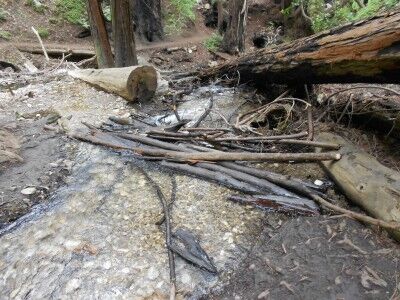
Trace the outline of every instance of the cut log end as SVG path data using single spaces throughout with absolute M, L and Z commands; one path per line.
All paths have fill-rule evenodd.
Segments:
M 142 102 L 150 100 L 154 95 L 157 89 L 157 74 L 156 70 L 152 67 L 148 66 L 141 66 L 133 70 L 130 75 L 128 80 L 129 96 L 129 101 L 136 101 L 138 100 Z
M 94 69 L 75 70 L 68 72 L 70 76 L 80 79 L 96 87 L 111 93 L 116 94 L 131 102 L 136 101 L 147 101 L 153 97 L 157 90 L 158 74 L 155 68 L 151 66 L 134 66 L 130 67 L 118 68 Z

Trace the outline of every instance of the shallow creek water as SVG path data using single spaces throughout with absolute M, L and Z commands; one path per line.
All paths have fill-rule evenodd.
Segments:
M 176 258 L 177 285 L 179 297 L 191 296 L 196 299 L 217 283 L 220 275 L 228 273 L 246 256 L 243 249 L 250 246 L 261 229 L 260 224 L 263 214 L 252 209 L 229 202 L 225 198 L 233 192 L 212 183 L 159 169 L 155 163 L 137 161 L 127 155 L 122 155 L 100 147 L 82 143 L 78 143 L 71 175 L 66 186 L 61 187 L 52 196 L 51 204 L 38 206 L 30 213 L 0 232 L 0 299 L 141 299 L 145 297 L 164 298 L 169 294 L 169 272 L 163 227 L 156 225 L 162 214 L 161 206 L 155 192 L 138 168 L 144 168 L 159 185 L 168 200 L 171 194 L 171 176 L 175 177 L 177 188 L 176 199 L 172 207 L 172 228 L 186 228 L 193 232 L 199 239 L 202 246 L 213 260 L 220 274 L 213 275 Z M 62 86 L 55 82 L 47 85 L 26 87 L 15 91 L 19 101 L 14 102 L 14 110 L 28 111 L 52 107 L 60 111 L 62 115 L 72 114 L 72 118 L 66 121 L 69 128 L 78 129 L 82 127 L 80 121 L 84 120 L 96 123 L 103 121 L 111 114 L 120 114 L 134 110 L 119 98 L 95 90 L 68 78 Z M 227 99 L 233 95 L 232 91 L 214 96 L 215 104 L 222 103 L 233 110 L 236 106 L 228 105 Z M 34 98 L 22 97 L 29 89 L 34 91 Z M 13 103 L 9 95 L 4 103 Z M 198 103 L 204 107 L 207 99 Z M 9 115 L 15 112 L 10 110 Z

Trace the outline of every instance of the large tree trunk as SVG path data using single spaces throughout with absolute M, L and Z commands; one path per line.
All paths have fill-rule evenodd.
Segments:
M 318 140 L 324 142 L 337 143 L 341 145 L 340 153 L 342 154 L 341 160 L 334 162 L 321 162 L 327 173 L 343 191 L 348 198 L 366 210 L 371 215 L 379 219 L 389 222 L 400 222 L 400 173 L 386 167 L 379 163 L 375 158 L 359 149 L 339 136 L 329 133 L 323 133 L 318 136 Z M 400 231 L 392 231 L 391 233 L 396 240 L 400 241 Z
M 131 15 L 132 17 L 130 6 L 127 0 L 112 0 L 112 23 L 114 43 L 115 61 L 115 67 L 126 67 L 136 65 L 138 64 L 136 53 L 134 32 L 133 31 L 133 25 L 131 21 Z
M 133 13 L 133 19 L 135 26 L 135 32 L 141 40 L 146 40 L 151 42 L 163 39 L 164 34 L 163 29 L 162 23 L 161 0 L 130 0 L 130 5 L 132 9 Z
M 87 6 L 91 32 L 94 44 L 98 65 L 101 68 L 108 68 L 113 67 L 114 63 L 110 44 L 101 7 L 99 0 L 88 0 L 88 4 Z
M 236 54 L 240 52 L 244 52 L 245 46 L 245 36 L 247 13 L 247 0 L 230 0 L 228 4 L 229 8 L 229 15 L 227 27 L 223 40 L 222 45 L 223 50 L 231 54 Z
M 267 83 L 294 84 L 315 83 L 346 83 L 357 82 L 396 83 L 400 82 L 400 9 L 390 13 L 383 14 L 367 20 L 349 24 L 305 38 L 271 48 L 255 51 L 219 66 L 205 70 L 199 75 L 204 79 L 216 76 L 240 74 L 241 82 L 254 81 L 259 85 Z
M 217 0 L 217 14 L 218 12 L 217 26 L 218 32 L 222 35 L 224 32 L 226 28 L 225 15 L 226 15 L 225 12 L 224 5 L 225 7 L 226 0 Z

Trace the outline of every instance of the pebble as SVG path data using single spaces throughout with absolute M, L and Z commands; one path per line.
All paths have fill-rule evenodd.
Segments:
M 66 293 L 68 293 L 72 292 L 78 288 L 79 288 L 79 287 L 81 283 L 79 279 L 74 278 L 67 282 L 65 289 Z
M 24 188 L 22 191 L 21 189 L 21 194 L 26 195 L 31 195 L 35 193 L 36 193 L 37 189 L 34 187 L 27 187 L 28 188 Z
M 108 270 L 109 269 L 111 268 L 111 262 L 109 261 L 107 261 L 103 264 L 103 268 Z
M 150 267 L 150 268 L 147 273 L 147 278 L 151 280 L 152 280 L 156 279 L 159 275 L 159 271 L 154 267 Z
M 322 181 L 317 179 L 317 180 L 314 181 L 314 184 L 318 186 L 321 186 L 325 183 Z

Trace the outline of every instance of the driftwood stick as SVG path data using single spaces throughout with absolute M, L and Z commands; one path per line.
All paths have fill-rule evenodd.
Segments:
M 220 138 L 214 140 L 216 141 L 259 141 L 272 140 L 291 139 L 299 138 L 307 136 L 309 134 L 306 132 L 301 132 L 299 133 L 287 135 L 265 136 L 251 137 L 232 137 Z
M 278 186 L 266 180 L 258 178 L 254 176 L 235 170 L 230 169 L 226 167 L 220 165 L 208 163 L 198 163 L 195 165 L 209 170 L 223 173 L 228 175 L 236 179 L 259 187 L 264 190 L 264 192 L 272 193 L 277 195 L 288 196 L 294 198 L 298 198 L 299 196 L 290 192 L 289 191 Z
M 266 142 L 285 144 L 293 144 L 300 145 L 309 146 L 327 149 L 337 150 L 340 148 L 340 144 L 322 142 L 318 142 L 310 140 L 305 140 L 287 139 L 283 139 L 281 140 L 274 140 L 268 141 Z
M 221 162 L 220 165 L 224 166 L 233 170 L 243 172 L 252 175 L 256 177 L 265 179 L 275 184 L 285 188 L 295 193 L 305 196 L 310 197 L 310 189 L 318 189 L 321 188 L 311 183 L 305 182 L 299 179 L 268 171 L 250 167 L 230 162 Z
M 211 91 L 211 98 L 210 98 L 208 106 L 204 112 L 192 126 L 192 128 L 194 128 L 198 127 L 203 120 L 208 116 L 211 111 L 213 107 L 213 94 Z
M 184 128 L 184 131 L 188 131 L 191 132 L 195 131 L 208 132 L 230 132 L 233 130 L 229 128 L 212 128 L 198 127 L 196 128 Z
M 305 182 L 299 179 L 267 171 L 236 164 L 232 162 L 223 162 L 219 164 L 237 171 L 242 171 L 249 174 L 254 176 L 263 178 L 272 182 L 280 186 L 284 186 L 286 188 L 284 184 L 294 180 L 297 184 L 298 188 L 293 191 L 296 193 L 301 190 L 300 186 L 304 185 L 319 191 L 320 187 L 311 183 Z M 192 145 L 182 146 L 184 145 L 177 145 L 138 135 L 130 134 L 117 134 L 118 138 L 119 137 L 153 146 L 159 147 L 164 149 L 180 151 L 198 151 L 202 152 L 219 151 L 217 150 L 208 148 L 200 146 Z M 288 188 L 291 188 L 290 184 Z
M 307 107 L 307 111 L 308 129 L 308 135 L 307 140 L 308 140 L 312 141 L 314 138 L 314 128 L 312 112 L 312 107 L 313 106 L 309 105 Z M 311 101 L 307 85 L 304 85 L 305 90 L 307 98 L 308 103 L 311 103 Z
M 230 176 L 220 172 L 211 171 L 201 167 L 191 166 L 192 165 L 170 162 L 166 161 L 162 161 L 161 165 L 175 170 L 199 177 L 207 179 L 212 181 L 217 182 L 222 185 L 236 190 L 242 192 L 250 194 L 258 194 L 262 192 L 260 189 L 249 184 L 236 179 Z
M 37 30 L 32 26 L 31 28 L 34 33 L 38 39 L 44 55 L 47 62 L 49 62 L 49 57 L 43 43 L 41 38 Z
M 170 295 L 172 299 L 175 299 L 176 287 L 176 277 L 174 257 L 173 251 L 170 249 L 171 241 L 171 227 L 169 211 L 169 207 L 165 197 L 157 183 L 156 183 L 146 171 L 141 168 L 137 168 L 141 172 L 151 185 L 154 190 L 155 190 L 163 209 L 165 218 L 165 228 L 166 228 L 165 232 L 166 244 L 167 248 L 170 273 L 171 295 Z
M 341 157 L 339 153 L 330 152 L 316 153 L 260 153 L 238 152 L 214 152 L 192 153 L 188 153 L 181 151 L 173 151 L 158 149 L 151 149 L 142 147 L 126 146 L 121 143 L 114 143 L 110 142 L 106 143 L 91 136 L 78 134 L 74 134 L 72 137 L 85 141 L 118 149 L 130 150 L 142 155 L 163 157 L 166 158 L 177 159 L 185 161 L 265 161 L 282 162 L 286 161 L 305 162 L 331 160 L 339 160 Z
M 393 230 L 400 230 L 400 223 L 396 222 L 388 222 L 371 217 L 358 213 L 346 209 L 333 204 L 327 201 L 320 196 L 315 194 L 311 194 L 313 200 L 320 204 L 321 205 L 331 210 L 345 215 L 356 220 L 369 224 L 378 226 L 386 229 Z
M 297 198 L 293 198 L 285 196 L 265 195 L 256 195 L 252 196 L 246 195 L 245 196 L 239 195 L 233 195 L 228 197 L 228 200 L 244 204 L 250 204 L 267 211 L 275 211 L 280 212 L 293 213 L 303 215 L 319 215 L 319 209 L 315 202 L 311 200 L 304 200 Z

